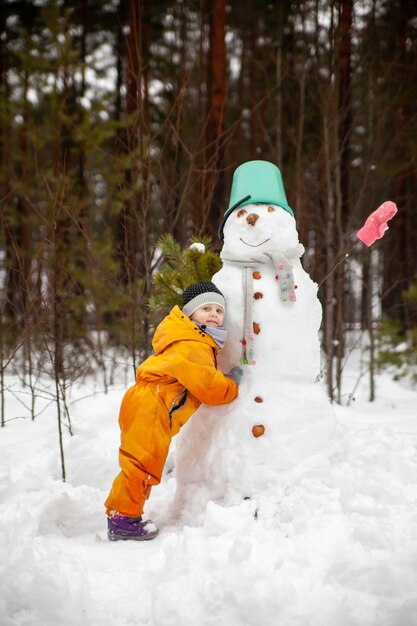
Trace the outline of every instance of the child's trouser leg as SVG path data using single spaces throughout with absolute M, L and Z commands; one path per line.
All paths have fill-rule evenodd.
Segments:
M 114 481 L 111 491 L 105 503 L 108 512 L 115 510 L 124 515 L 134 517 L 142 515 L 145 502 L 149 497 L 152 486 L 159 484 L 169 449 L 171 438 L 168 413 L 160 405 L 151 389 L 134 386 L 126 393 L 122 403 L 120 414 L 121 442 L 119 453 L 119 462 L 121 471 Z M 149 410 L 145 414 L 146 406 Z
M 116 509 L 120 514 L 130 517 L 137 517 L 143 514 L 144 503 L 149 497 L 152 485 L 147 482 L 149 474 L 143 475 L 142 479 L 138 476 L 134 479 L 129 479 L 123 469 L 117 476 L 114 481 L 109 495 L 105 503 L 107 515 Z M 159 480 L 153 484 L 158 484 Z

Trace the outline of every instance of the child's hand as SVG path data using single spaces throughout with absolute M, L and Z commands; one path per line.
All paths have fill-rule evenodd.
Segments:
M 240 385 L 243 375 L 243 369 L 239 366 L 234 366 L 226 375 L 236 382 L 239 386 Z

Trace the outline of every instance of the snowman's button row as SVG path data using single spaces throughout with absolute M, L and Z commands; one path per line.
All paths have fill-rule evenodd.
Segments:
M 264 425 L 260 424 L 256 424 L 258 425 L 254 425 L 252 429 L 252 433 L 255 438 L 257 438 L 261 436 L 265 433 L 265 429 Z M 263 402 L 263 398 L 259 396 L 255 396 L 254 401 L 257 403 L 261 403 Z
M 252 275 L 253 279 L 258 280 L 259 280 L 263 277 L 259 271 L 254 271 Z M 260 292 L 255 292 L 254 296 L 252 296 L 256 299 L 261 299 L 264 295 Z M 291 277 L 291 274 L 287 272 L 284 277 L 288 279 Z M 279 280 L 280 277 L 277 273 L 275 276 L 275 280 Z M 298 285 L 294 285 L 294 289 L 298 289 Z M 280 288 L 288 288 L 286 287 L 288 286 L 284 285 Z M 281 270 L 284 267 L 280 267 Z M 280 266 L 282 265 L 281 263 Z

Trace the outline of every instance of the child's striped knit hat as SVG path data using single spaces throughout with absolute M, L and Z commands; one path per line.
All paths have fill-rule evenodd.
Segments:
M 189 317 L 200 307 L 206 304 L 217 304 L 221 306 L 225 309 L 225 301 L 224 297 L 217 287 L 211 281 L 203 281 L 191 285 L 184 290 L 183 295 L 183 302 L 182 311 Z

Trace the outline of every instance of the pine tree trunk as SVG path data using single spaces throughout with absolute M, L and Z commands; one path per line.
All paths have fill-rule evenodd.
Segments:
M 363 331 L 367 330 L 369 339 L 369 401 L 374 401 L 375 397 L 375 384 L 376 362 L 376 348 L 373 312 L 374 288 L 374 274 L 372 254 L 371 250 L 367 248 L 363 251 L 363 269 L 362 292 L 362 307 L 363 311 L 362 315 L 363 321 L 361 326 Z
M 215 240 L 220 219 L 223 212 L 225 178 L 223 173 L 225 151 L 224 146 L 226 87 L 226 46 L 225 39 L 226 7 L 225 0 L 208 0 L 210 24 L 210 31 L 207 86 L 208 102 L 206 137 L 205 179 L 206 213 L 203 228 Z
M 128 27 L 127 46 L 126 93 L 126 116 L 129 121 L 126 131 L 125 144 L 127 153 L 129 157 L 129 166 L 126 170 L 124 179 L 125 199 L 120 220 L 120 249 L 122 253 L 122 279 L 125 284 L 131 284 L 135 282 L 137 275 L 138 241 L 138 198 L 135 190 L 136 184 L 142 172 L 138 161 L 139 129 L 142 102 L 141 49 L 141 3 L 130 0 L 130 6 Z
M 284 6 L 283 2 L 277 2 L 277 41 L 276 64 L 276 164 L 281 170 L 283 166 L 283 150 L 282 127 L 283 120 L 282 116 L 283 112 L 283 101 L 282 78 L 283 48 L 284 20 Z
M 395 200 L 399 210 L 391 224 L 389 241 L 385 241 L 386 251 L 386 260 L 384 267 L 383 312 L 391 317 L 400 321 L 405 329 L 409 326 L 409 315 L 408 306 L 402 295 L 416 275 L 416 252 L 417 236 L 414 211 L 415 206 L 413 180 L 415 180 L 414 169 L 411 171 L 406 159 L 409 154 L 409 128 L 412 128 L 413 106 L 409 104 L 409 92 L 406 87 L 408 78 L 410 60 L 409 43 L 412 31 L 411 22 L 417 18 L 416 4 L 411 0 L 400 0 L 397 9 L 393 14 L 395 33 L 392 51 L 395 64 L 395 97 L 396 103 L 393 117 L 394 137 L 390 150 L 395 164 Z
M 338 117 L 334 134 L 336 140 L 336 134 L 338 141 L 334 148 L 335 162 L 335 177 L 334 183 L 336 202 L 336 231 L 337 243 L 341 253 L 347 242 L 347 230 L 350 211 L 349 193 L 350 161 L 351 109 L 351 39 L 353 0 L 339 0 L 339 13 L 338 36 L 339 40 L 338 61 L 338 79 L 339 83 L 338 96 Z M 347 285 L 346 267 L 344 263 L 337 271 L 336 306 L 336 323 L 334 341 L 337 347 L 336 354 L 336 379 L 337 401 L 341 403 L 343 365 L 345 353 L 346 335 L 346 325 L 349 302 L 349 289 Z
M 340 0 L 339 11 L 339 53 L 338 57 L 339 75 L 339 127 L 340 173 L 340 183 L 342 198 L 342 226 L 345 231 L 349 214 L 349 190 L 350 168 L 350 141 L 352 120 L 351 107 L 351 50 L 352 22 L 353 0 Z
M 133 370 L 137 365 L 136 329 L 139 317 L 141 321 L 141 333 L 145 357 L 150 352 L 149 329 L 149 311 L 146 305 L 150 292 L 152 279 L 151 274 L 151 238 L 153 230 L 150 212 L 150 112 L 149 99 L 150 65 L 149 48 L 150 42 L 148 4 L 130 0 L 129 21 L 129 31 L 127 37 L 126 110 L 126 116 L 129 121 L 126 133 L 126 143 L 129 162 L 129 166 L 126 170 L 124 185 L 127 197 L 125 201 L 121 217 L 121 227 L 123 258 L 123 278 L 130 291 L 132 302 L 132 308 L 130 313 L 131 349 Z
M 324 164 L 325 178 L 324 176 L 325 187 L 327 191 L 326 206 L 326 228 L 324 241 L 326 248 L 326 267 L 329 272 L 335 264 L 335 254 L 337 233 L 336 222 L 336 211 L 332 175 L 333 166 L 332 155 L 332 145 L 331 138 L 332 128 L 331 117 L 328 106 L 323 117 L 323 142 Z M 336 303 L 336 288 L 335 275 L 333 272 L 327 280 L 325 289 L 324 328 L 324 344 L 327 362 L 326 372 L 327 376 L 327 389 L 330 400 L 334 401 L 335 382 L 334 378 L 335 336 L 336 320 L 337 316 L 335 307 Z

